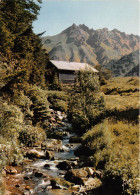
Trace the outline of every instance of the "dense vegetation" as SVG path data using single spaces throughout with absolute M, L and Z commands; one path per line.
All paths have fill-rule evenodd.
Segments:
M 29 147 L 40 143 L 45 140 L 48 133 L 48 126 L 51 115 L 51 109 L 67 112 L 73 126 L 74 131 L 81 135 L 83 139 L 82 148 L 82 155 L 86 155 L 90 160 L 91 165 L 104 170 L 105 174 L 105 178 L 111 178 L 115 179 L 119 177 L 120 183 L 115 185 L 123 185 L 123 193 L 136 194 L 138 186 L 137 184 L 138 174 L 138 122 L 138 79 L 134 78 L 127 78 L 119 80 L 119 78 L 110 80 L 111 74 L 107 71 L 100 72 L 99 78 L 88 71 L 84 71 L 78 72 L 74 86 L 64 87 L 59 83 L 57 78 L 54 78 L 53 82 L 48 85 L 46 74 L 46 67 L 48 56 L 42 48 L 42 46 L 39 35 L 35 35 L 32 29 L 32 23 L 37 17 L 40 7 L 32 0 L 1 0 L 0 3 L 0 181 L 2 172 L 4 165 L 17 165 L 23 162 L 24 158 L 24 147 Z M 100 88 L 100 83 L 104 85 Z
M 104 93 L 103 97 L 106 105 L 104 109 L 105 114 L 104 116 L 104 120 L 91 123 L 90 131 L 88 126 L 85 127 L 87 132 L 83 134 L 82 130 L 83 145 L 77 150 L 76 154 L 82 157 L 86 155 L 86 163 L 91 165 L 98 169 L 104 170 L 105 176 L 104 180 L 104 184 L 108 190 L 111 186 L 116 190 L 121 190 L 117 193 L 132 194 L 137 194 L 139 187 L 138 177 L 139 177 L 138 171 L 139 161 L 138 163 L 139 151 L 139 141 L 138 118 L 138 97 L 139 99 L 138 90 L 138 78 L 113 78 L 107 81 L 106 80 L 107 84 L 102 86 L 101 89 Z M 109 181 L 110 186 L 106 185 Z M 80 106 L 76 108 L 79 110 Z M 80 121 L 82 124 L 83 120 Z M 117 188 L 115 187 L 117 184 Z M 100 104 L 97 105 L 100 106 Z
M 104 113 L 105 109 L 105 105 L 104 101 L 103 96 L 100 91 L 99 78 L 89 71 L 81 71 L 77 73 L 77 75 L 76 80 L 70 97 L 69 106 L 69 118 L 70 118 L 76 132 L 80 133 L 78 134 L 83 133 L 88 129 L 94 124 L 101 119 Z
M 46 139 L 46 129 L 50 115 L 50 108 L 66 111 L 67 107 L 66 101 L 67 97 L 64 92 L 54 91 L 48 91 L 47 88 L 46 68 L 48 57 L 44 49 L 43 51 L 40 36 L 35 34 L 32 29 L 32 22 L 37 19 L 40 8 L 33 0 L 1 0 L 0 3 L 0 181 L 2 172 L 4 165 L 17 165 L 23 162 L 24 158 L 24 153 L 23 146 L 33 146 L 34 144 L 39 143 Z M 58 84 L 55 80 L 51 88 L 56 89 Z M 1 193 L 2 187 L 0 183 L 0 195 Z M 42 2 L 38 0 L 38 4 Z
M 136 194 L 138 190 L 138 166 L 139 144 L 139 138 L 138 127 L 136 124 L 132 124 L 125 121 L 116 121 L 109 119 L 111 120 L 105 120 L 101 123 L 91 128 L 91 130 L 86 133 L 83 138 L 83 143 L 85 147 L 89 150 L 92 155 L 92 161 L 95 167 L 99 169 L 104 169 L 105 171 L 105 175 L 107 178 L 110 177 L 115 180 L 116 179 L 117 180 L 119 176 L 123 180 L 119 182 L 121 183 L 116 182 L 116 186 L 118 184 L 118 188 L 122 186 L 120 185 L 124 185 L 123 187 L 124 193 Z
M 39 12 L 40 7 L 33 1 L 24 0 L 17 1 L 19 0 L 14 0 L 10 1 L 2 0 L 0 3 L 0 51 L 7 59 L 11 68 L 11 73 L 16 72 L 24 69 L 26 73 L 23 78 L 29 82 L 44 86 L 45 82 L 45 74 L 46 58 L 45 52 L 42 48 L 41 39 L 40 41 L 39 35 L 35 35 L 32 29 L 32 22 L 37 19 L 37 15 Z

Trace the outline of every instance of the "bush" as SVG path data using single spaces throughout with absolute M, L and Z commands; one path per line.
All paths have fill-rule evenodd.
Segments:
M 59 80 L 57 74 L 54 74 L 53 78 L 52 83 L 50 86 L 50 89 L 53 90 L 62 90 L 63 87 L 61 82 Z
M 33 116 L 33 112 L 31 111 L 32 101 L 25 95 L 23 91 L 18 91 L 20 92 L 15 92 L 14 95 L 13 99 L 13 103 L 19 107 L 22 111 L 24 114 L 25 121 L 26 120 L 31 120 Z
M 136 125 L 120 121 L 118 122 L 114 122 L 106 120 L 101 124 L 98 124 L 85 134 L 83 138 L 84 146 L 88 148 L 89 148 L 90 153 L 92 150 L 93 163 L 96 168 L 101 168 L 105 170 L 106 171 L 106 175 L 111 175 L 115 177 L 120 177 L 122 180 L 124 184 L 124 189 L 127 193 L 132 194 L 136 194 L 138 191 L 138 165 L 139 143 L 138 135 L 139 135 L 138 129 L 138 125 Z
M 62 91 L 54 91 L 50 90 L 45 93 L 47 93 L 49 102 L 51 102 L 55 99 L 59 99 L 65 101 L 67 101 L 68 97 L 69 96 L 65 95 L 67 94 Z
M 103 67 L 102 68 L 100 64 L 98 64 L 94 67 L 99 71 L 99 76 L 100 84 L 103 85 L 107 84 L 107 80 L 111 79 L 112 75 L 111 71 Z
M 23 128 L 23 124 L 24 116 L 22 112 L 21 113 L 21 109 L 16 106 L 11 104 L 11 105 L 6 104 L 8 103 L 1 102 L 0 109 L 0 124 L 1 126 L 0 131 L 0 135 L 1 135 L 6 138 L 6 139 L 10 141 L 11 140 L 16 139 L 18 138 L 18 134 L 21 129 Z
M 55 102 L 54 100 L 52 108 L 56 110 L 59 110 L 65 112 L 67 111 L 67 103 L 65 101 L 57 99 L 55 99 Z
M 68 97 L 67 96 L 64 92 L 60 91 L 47 91 L 48 99 L 48 100 L 50 103 L 50 107 L 54 109 L 54 110 L 58 110 L 66 112 L 67 110 L 67 101 Z
M 16 140 L 14 140 L 11 142 L 9 142 L 5 139 L 1 137 L 0 138 L 0 144 L 1 142 L 0 147 L 0 172 L 2 171 L 3 167 L 7 164 L 12 165 L 10 164 L 14 165 L 18 165 L 23 162 L 23 152 L 21 148 L 21 147 Z
M 37 86 L 35 86 L 29 85 L 27 89 L 26 94 L 32 102 L 32 106 L 31 108 L 33 111 L 33 124 L 37 124 L 36 123 L 41 121 L 42 122 L 46 120 L 50 115 L 49 107 L 49 103 L 47 99 L 48 95 L 47 97 L 47 91 L 45 90 L 43 90 Z
M 74 86 L 74 88 L 70 96 L 69 100 L 69 104 L 68 115 L 71 120 L 72 123 L 75 130 L 77 129 L 77 132 L 82 133 L 83 133 L 93 125 L 99 120 L 101 119 L 103 115 L 105 110 L 105 106 L 103 97 L 100 91 L 99 81 L 97 77 L 92 72 L 88 71 L 80 71 L 82 72 L 78 72 Z
M 36 143 L 40 143 L 39 144 L 46 139 L 46 135 L 43 129 L 39 128 L 40 127 L 35 127 L 28 125 L 29 126 L 25 126 L 25 128 L 21 131 L 19 133 L 19 138 L 20 142 L 26 145 L 27 146 L 32 146 Z

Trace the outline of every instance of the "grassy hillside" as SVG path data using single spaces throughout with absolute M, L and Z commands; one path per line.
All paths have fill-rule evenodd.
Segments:
M 108 81 L 107 84 L 102 86 L 101 89 L 103 93 L 104 91 L 104 97 L 106 101 L 106 106 L 107 110 L 111 110 L 109 111 L 116 109 L 121 111 L 122 110 L 134 109 L 138 109 L 139 103 L 139 78 L 137 77 L 128 77 L 122 78 L 117 77 L 119 78 L 114 78 Z
M 86 129 L 86 133 L 83 134 L 83 142 L 81 147 L 75 152 L 84 160 L 83 156 L 86 156 L 84 163 L 87 165 L 93 166 L 97 169 L 100 169 L 104 171 L 104 177 L 103 181 L 104 185 L 99 189 L 98 193 L 109 193 L 111 190 L 113 195 L 114 193 L 121 194 L 119 193 L 128 194 L 137 194 L 139 187 L 138 161 L 139 149 L 139 128 L 138 124 L 139 108 L 139 81 L 137 77 L 129 77 L 125 78 L 113 78 L 110 80 L 108 80 L 106 85 L 101 86 L 102 95 L 104 99 L 105 103 L 105 108 L 104 119 L 97 121 L 99 122 L 91 125 L 93 126 L 89 129 Z

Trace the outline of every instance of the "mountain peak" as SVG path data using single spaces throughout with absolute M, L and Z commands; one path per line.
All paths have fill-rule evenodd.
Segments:
M 91 29 L 84 24 L 80 24 L 79 27 L 83 30 L 88 33 L 94 32 L 93 28 Z
M 85 25 L 84 24 L 76 25 L 75 23 L 73 24 L 58 35 L 50 37 L 43 37 L 42 41 L 45 47 L 49 53 L 51 59 L 67 61 L 67 60 L 71 59 L 76 62 L 85 62 L 92 65 L 100 64 L 103 65 L 107 63 L 111 60 L 114 59 L 118 59 L 125 55 L 129 54 L 139 48 L 139 36 L 131 35 L 129 35 L 123 32 L 121 32 L 116 29 L 110 31 L 106 28 L 95 30 L 89 28 Z
M 117 29 L 113 29 L 112 32 L 121 32 Z
M 79 25 L 78 27 L 74 22 L 72 25 L 63 31 L 62 30 L 62 34 L 68 34 L 66 33 L 70 34 L 68 33 L 74 30 L 78 30 L 79 29 Z
M 71 27 L 76 28 L 77 26 L 74 22 Z

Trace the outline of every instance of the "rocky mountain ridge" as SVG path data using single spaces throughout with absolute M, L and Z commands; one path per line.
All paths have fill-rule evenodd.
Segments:
M 105 68 L 111 70 L 112 74 L 116 77 L 121 76 L 125 77 L 126 76 L 139 76 L 139 50 L 137 50 L 127 55 L 125 55 L 118 60 L 112 60 L 108 63 L 103 65 Z
M 90 29 L 86 26 L 84 24 L 78 26 L 74 24 L 73 25 L 63 31 L 59 34 L 54 36 L 50 36 L 44 37 L 42 39 L 43 47 L 46 48 L 49 53 L 51 59 L 56 60 L 72 61 L 81 62 L 86 62 L 92 65 L 101 64 L 101 65 L 106 64 L 111 60 L 117 60 L 121 58 L 123 56 L 129 54 L 134 51 L 139 49 L 139 36 L 133 34 L 129 35 L 116 29 L 110 31 L 106 28 L 100 29 L 98 30 Z

